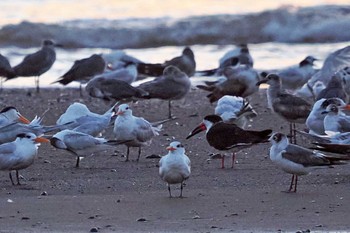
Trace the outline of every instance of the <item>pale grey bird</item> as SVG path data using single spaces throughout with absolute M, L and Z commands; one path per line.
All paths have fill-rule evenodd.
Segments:
M 168 154 L 162 157 L 159 162 L 159 174 L 162 180 L 167 183 L 169 193 L 169 197 L 172 197 L 170 185 L 175 184 L 180 184 L 181 191 L 179 197 L 182 198 L 183 188 L 183 182 L 188 179 L 191 173 L 191 162 L 187 155 L 185 154 L 185 150 L 183 145 L 179 141 L 175 141 L 170 143 L 170 144 L 166 149 L 169 151 Z
M 345 106 L 345 105 L 344 101 L 338 98 L 333 98 L 325 99 L 323 98 L 315 102 L 309 115 L 307 118 L 305 123 L 309 130 L 309 134 L 325 135 L 324 120 L 325 116 L 327 115 L 322 112 L 326 111 L 327 106 L 331 104 L 335 104 L 338 106 Z
M 302 87 L 316 72 L 314 68 L 314 63 L 317 59 L 312 56 L 308 56 L 300 62 L 297 66 L 292 66 L 278 71 L 277 73 L 278 75 L 281 79 L 282 84 L 282 88 L 288 90 L 295 91 Z
M 109 148 L 113 147 L 119 143 L 115 141 L 109 141 L 104 138 L 96 137 L 84 133 L 66 129 L 55 134 L 54 134 L 50 140 L 52 146 L 56 148 L 66 150 L 74 154 L 77 158 L 75 167 L 79 167 L 80 158 L 92 155 L 93 152 L 100 151 Z
M 236 49 L 231 50 L 224 54 L 222 58 L 220 58 L 219 63 L 220 67 L 221 67 L 230 59 L 234 57 L 236 57 L 239 59 L 239 63 L 242 64 L 247 65 L 251 67 L 253 67 L 253 59 L 249 52 L 249 49 L 247 44 L 239 44 Z
M 94 54 L 90 56 L 90 57 L 78 60 L 76 60 L 71 68 L 62 76 L 56 81 L 52 83 L 57 83 L 57 82 L 63 85 L 66 85 L 72 82 L 79 82 L 80 84 L 80 94 L 82 95 L 81 89 L 81 85 L 86 83 L 90 80 L 95 76 L 104 72 L 106 65 L 106 63 L 102 56 L 98 54 Z
M 105 53 L 101 55 L 107 64 L 108 68 L 109 69 L 113 71 L 122 68 L 124 68 L 126 64 L 131 63 L 137 64 L 142 63 L 144 63 L 142 61 L 132 56 L 127 54 L 126 52 L 121 50 L 117 50 L 109 53 Z
M 272 111 L 282 118 L 290 123 L 290 133 L 293 140 L 292 142 L 296 143 L 295 127 L 295 123 L 304 124 L 311 111 L 312 105 L 305 100 L 299 97 L 286 93 L 281 87 L 281 81 L 279 76 L 275 74 L 270 74 L 262 80 L 255 85 L 259 85 L 265 83 L 269 84 L 267 92 L 268 105 Z
M 132 62 L 128 62 L 123 65 L 123 67 L 110 71 L 106 71 L 103 73 L 95 76 L 94 78 L 101 77 L 103 77 L 107 79 L 114 79 L 126 82 L 126 83 L 131 84 L 135 81 L 136 81 L 138 73 L 137 70 L 137 66 L 136 64 Z
M 303 175 L 309 174 L 311 168 L 317 166 L 327 166 L 338 163 L 337 161 L 346 159 L 348 158 L 334 156 L 334 157 L 329 156 L 322 153 L 289 143 L 287 136 L 281 133 L 276 133 L 271 136 L 270 140 L 272 145 L 270 149 L 270 157 L 271 161 L 281 168 L 285 172 L 292 174 L 292 178 L 290 186 L 287 192 L 297 192 L 297 186 L 298 176 Z
M 20 122 L 25 124 L 29 124 L 31 122 L 21 114 L 16 108 L 12 106 L 10 106 L 3 108 L 0 112 L 0 128 L 10 124 L 13 123 Z
M 11 171 L 16 171 L 17 185 L 20 185 L 19 177 L 19 173 L 18 171 L 26 168 L 33 164 L 35 158 L 37 154 L 38 148 L 41 142 L 49 142 L 49 140 L 44 138 L 39 137 L 32 133 L 21 133 L 16 136 L 14 141 L 10 142 L 0 145 L 0 170 L 4 170 L 9 171 L 9 175 L 12 185 L 16 185 L 15 184 L 12 177 Z
M 224 79 L 220 79 L 219 82 L 213 83 L 207 83 L 207 85 L 197 85 L 198 88 L 211 92 L 207 97 L 211 103 L 215 102 L 225 95 L 238 96 L 245 98 L 253 94 L 259 90 L 259 87 L 255 85 L 260 79 L 258 72 L 254 69 L 248 66 L 244 65 L 237 66 L 231 66 L 227 67 L 223 70 Z
M 7 80 L 12 79 L 18 77 L 30 77 L 35 76 L 36 89 L 38 93 L 40 89 L 39 86 L 39 77 L 50 69 L 56 60 L 56 56 L 55 47 L 61 47 L 62 45 L 54 43 L 52 40 L 44 40 L 43 43 L 42 48 L 38 51 L 32 54 L 27 55 L 20 64 L 16 65 L 13 69 L 15 73 L 15 77 L 8 77 Z
M 153 137 L 159 135 L 159 132 L 162 126 L 160 125 L 157 127 L 152 126 L 152 124 L 143 118 L 139 117 L 133 116 L 132 111 L 128 104 L 123 104 L 118 107 L 118 111 L 116 113 L 117 117 L 115 120 L 113 132 L 116 140 L 119 141 L 128 141 L 124 143 L 127 147 L 126 161 L 129 161 L 129 147 L 139 147 L 137 162 L 139 160 L 141 153 L 141 147 L 150 145 Z
M 325 89 L 322 90 L 316 98 L 316 101 L 323 98 L 327 99 L 329 98 L 333 98 L 333 97 L 342 99 L 345 103 L 348 103 L 349 101 L 349 97 L 345 90 L 345 83 L 341 76 L 337 74 L 336 74 L 332 76 Z
M 139 63 L 138 66 L 138 73 L 144 75 L 150 76 L 157 77 L 162 75 L 165 68 L 171 65 L 175 66 L 181 70 L 182 72 L 186 73 L 188 77 L 192 77 L 195 73 L 196 67 L 195 57 L 193 52 L 191 48 L 186 46 L 182 52 L 182 55 L 174 58 L 161 64 L 155 64 Z
M 170 65 L 164 69 L 163 75 L 151 81 L 140 84 L 138 87 L 149 94 L 142 96 L 142 98 L 149 99 L 154 98 L 159 99 L 168 100 L 168 117 L 172 119 L 171 106 L 171 100 L 178 100 L 184 98 L 190 90 L 191 86 L 191 82 L 187 75 L 175 66 Z
M 341 111 L 346 110 L 344 109 L 348 110 L 350 109 L 349 107 L 350 105 L 338 106 L 335 104 L 331 104 L 327 106 L 326 110 L 322 112 L 325 116 L 324 121 L 324 129 L 326 134 L 328 135 L 332 135 L 340 133 L 349 132 L 350 132 L 350 116 L 346 115 Z

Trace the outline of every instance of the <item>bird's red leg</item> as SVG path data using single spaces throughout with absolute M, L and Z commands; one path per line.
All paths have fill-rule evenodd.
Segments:
M 225 168 L 224 163 L 225 156 L 223 155 L 222 154 L 221 163 L 221 168 L 224 169 Z
M 235 160 L 235 152 L 233 152 L 232 157 L 232 164 L 231 168 L 234 168 Z
M 288 191 L 291 192 L 293 188 L 294 180 L 295 175 L 293 173 L 292 178 L 289 189 Z

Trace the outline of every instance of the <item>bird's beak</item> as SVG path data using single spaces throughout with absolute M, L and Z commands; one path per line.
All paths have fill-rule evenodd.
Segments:
M 38 137 L 33 140 L 37 143 L 47 143 L 51 141 L 47 139 L 42 137 Z
M 196 127 L 186 138 L 187 139 L 188 139 L 197 134 L 201 132 L 206 130 L 207 129 L 204 123 L 202 123 Z
M 54 46 L 57 47 L 63 48 L 64 47 L 63 44 L 55 43 Z
M 18 115 L 19 117 L 19 121 L 25 124 L 29 124 L 31 122 L 29 120 L 20 114 Z
M 166 150 L 171 151 L 175 151 L 177 149 L 171 146 L 170 146 L 166 148 Z
M 117 116 L 122 115 L 124 114 L 124 111 L 119 111 L 114 115 L 119 115 Z
M 256 83 L 256 86 L 259 86 L 264 83 L 267 83 L 268 79 L 263 79 L 259 81 Z
M 341 109 L 344 110 L 350 110 L 350 105 L 344 105 L 346 106 L 342 106 Z

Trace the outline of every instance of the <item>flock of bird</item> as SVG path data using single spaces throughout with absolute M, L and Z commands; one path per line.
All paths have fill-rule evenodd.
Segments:
M 174 118 L 171 109 L 171 101 L 184 98 L 190 90 L 192 76 L 212 76 L 214 79 L 196 87 L 208 92 L 207 98 L 211 104 L 217 102 L 214 114 L 205 116 L 200 124 L 190 132 L 186 140 L 205 130 L 207 142 L 210 146 L 223 153 L 214 155 L 222 160 L 221 167 L 225 168 L 224 157 L 232 157 L 232 168 L 235 162 L 235 153 L 243 149 L 261 143 L 271 142 L 270 159 L 285 172 L 292 174 L 292 180 L 288 192 L 296 192 L 298 176 L 308 174 L 311 167 L 341 164 L 350 159 L 348 152 L 350 145 L 350 116 L 346 115 L 349 99 L 350 65 L 350 45 L 328 55 L 320 71 L 313 68 L 315 57 L 308 56 L 296 65 L 282 70 L 268 71 L 259 71 L 254 68 L 253 59 L 245 43 L 223 55 L 217 68 L 197 72 L 194 52 L 188 46 L 183 50 L 182 55 L 158 64 L 148 64 L 121 51 L 107 55 L 94 54 L 90 57 L 75 61 L 71 68 L 56 81 L 64 86 L 74 81 L 86 85 L 85 90 L 90 96 L 118 103 L 103 114 L 92 113 L 83 103 L 72 103 L 53 126 L 43 126 L 41 118 L 37 117 L 30 121 L 23 117 L 15 107 L 6 107 L 0 113 L 0 169 L 9 171 L 10 181 L 15 184 L 10 171 L 16 171 L 17 184 L 20 184 L 18 171 L 33 164 L 40 142 L 49 142 L 56 148 L 69 151 L 76 156 L 76 167 L 79 167 L 80 158 L 94 150 L 123 144 L 127 147 L 126 161 L 129 161 L 129 147 L 139 148 L 137 162 L 140 158 L 142 147 L 150 145 L 153 138 L 158 135 L 164 122 L 151 123 L 144 119 L 133 115 L 129 102 L 144 99 L 161 99 L 169 102 L 168 116 L 169 120 Z M 35 53 L 27 55 L 20 64 L 12 67 L 6 57 L 0 55 L 0 76 L 6 79 L 35 76 L 37 92 L 39 89 L 39 77 L 51 68 L 56 59 L 54 47 L 59 45 L 50 40 L 45 40 L 40 50 Z M 168 184 L 169 196 L 172 197 L 170 185 L 180 183 L 182 198 L 183 182 L 190 177 L 191 163 L 181 142 L 174 141 L 166 148 L 169 152 L 159 160 L 159 175 Z M 290 124 L 290 133 L 287 135 L 267 129 L 260 131 L 247 130 L 247 123 L 258 114 L 248 100 L 250 96 L 258 91 L 260 84 L 269 84 L 267 91 L 267 105 L 270 110 Z M 314 144 L 312 149 L 297 145 L 297 133 L 311 140 Z M 109 141 L 100 135 L 109 127 L 113 127 L 114 138 Z M 136 81 L 150 76 L 156 78 L 136 86 L 131 85 Z M 303 124 L 308 128 L 308 132 L 297 130 L 295 124 Z M 49 137 L 50 132 L 56 133 Z M 226 151 L 232 153 L 227 156 Z

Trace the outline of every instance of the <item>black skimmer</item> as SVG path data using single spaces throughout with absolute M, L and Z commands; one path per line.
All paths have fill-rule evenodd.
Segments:
M 35 158 L 37 154 L 38 148 L 41 142 L 49 142 L 49 140 L 44 138 L 38 137 L 32 133 L 22 133 L 17 135 L 15 141 L 10 142 L 6 143 L 0 145 L 0 170 L 5 170 L 9 171 L 9 175 L 12 185 L 16 185 L 15 184 L 12 178 L 11 171 L 16 171 L 17 185 L 20 185 L 19 177 L 19 173 L 18 171 L 26 168 L 33 164 Z
M 74 81 L 80 83 L 80 94 L 82 94 L 81 89 L 81 85 L 88 82 L 90 80 L 96 75 L 103 73 L 106 67 L 106 63 L 102 56 L 98 54 L 94 54 L 89 57 L 80 60 L 76 60 L 71 68 L 61 77 L 56 81 L 52 83 L 59 83 L 63 85 L 66 85 Z
M 298 176 L 303 175 L 309 174 L 311 167 L 320 166 L 328 166 L 333 164 L 337 164 L 340 160 L 348 160 L 349 158 L 344 157 L 328 156 L 322 153 L 299 146 L 294 144 L 290 144 L 288 138 L 284 134 L 280 133 L 274 133 L 270 139 L 272 145 L 270 149 L 270 159 L 285 172 L 292 174 L 292 178 L 290 186 L 288 192 L 297 192 L 297 186 Z
M 187 75 L 175 66 L 170 65 L 164 69 L 163 75 L 151 81 L 140 84 L 138 88 L 143 90 L 149 94 L 142 96 L 142 98 L 148 99 L 155 98 L 159 99 L 168 100 L 168 115 L 169 119 L 172 118 L 171 107 L 171 100 L 178 100 L 184 98 L 186 94 L 190 91 L 191 86 L 191 82 Z
M 13 68 L 15 75 L 14 77 L 7 77 L 7 80 L 12 79 L 18 77 L 30 77 L 35 76 L 36 89 L 39 93 L 39 77 L 50 69 L 56 60 L 56 56 L 55 47 L 62 47 L 62 45 L 54 43 L 52 40 L 44 40 L 42 46 L 40 50 L 32 54 L 25 56 L 22 62 L 14 67 Z
M 268 105 L 272 111 L 290 123 L 290 134 L 292 138 L 292 143 L 296 143 L 295 124 L 296 123 L 304 124 L 311 111 L 311 104 L 305 100 L 301 98 L 285 92 L 281 87 L 281 81 L 279 76 L 275 74 L 270 74 L 260 81 L 255 84 L 258 86 L 263 83 L 269 84 L 267 92 Z
M 150 145 L 153 137 L 158 135 L 162 125 L 160 125 L 157 127 L 151 126 L 153 125 L 142 117 L 137 117 L 133 116 L 132 111 L 128 104 L 122 104 L 118 107 L 118 111 L 116 113 L 117 117 L 115 120 L 113 132 L 116 140 L 119 141 L 128 141 L 124 143 L 127 147 L 126 161 L 129 161 L 129 147 L 137 147 L 139 148 L 137 160 L 138 162 L 141 154 L 141 147 L 144 146 Z
M 162 75 L 164 70 L 166 67 L 171 65 L 175 66 L 181 70 L 182 72 L 186 73 L 188 77 L 192 77 L 194 75 L 196 67 L 195 57 L 193 52 L 191 48 L 186 46 L 182 52 L 182 55 L 174 58 L 161 64 L 157 64 L 139 63 L 138 66 L 138 73 L 142 75 L 157 77 Z
M 170 185 L 180 183 L 181 192 L 179 197 L 182 198 L 183 188 L 183 182 L 188 179 L 191 173 L 191 162 L 187 155 L 185 154 L 185 150 L 183 145 L 179 141 L 175 141 L 170 143 L 170 144 L 166 149 L 169 151 L 168 154 L 162 157 L 159 162 L 159 174 L 162 179 L 167 183 L 169 193 L 169 197 L 172 197 Z
M 194 129 L 185 139 L 188 139 L 202 131 L 206 131 L 206 138 L 209 145 L 220 151 L 232 151 L 232 167 L 234 166 L 235 158 L 235 153 L 242 149 L 247 148 L 255 144 L 267 142 L 272 132 L 270 129 L 266 130 L 258 131 L 244 130 L 234 124 L 224 123 L 221 117 L 216 115 L 209 115 L 204 118 L 203 122 Z M 224 156 L 222 156 L 222 168 L 224 168 Z

